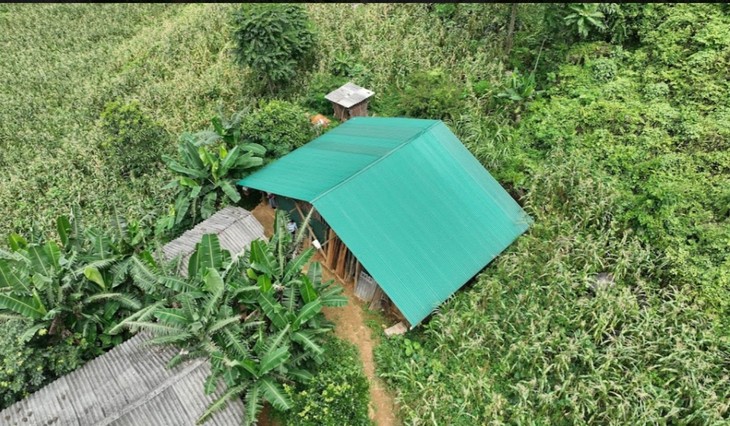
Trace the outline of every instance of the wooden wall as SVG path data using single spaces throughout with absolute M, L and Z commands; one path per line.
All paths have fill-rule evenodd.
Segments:
M 333 103 L 334 110 L 334 114 L 335 118 L 343 122 L 352 117 L 356 117 L 361 116 L 366 117 L 368 114 L 368 101 L 366 100 L 349 108 L 344 108 L 343 106 Z

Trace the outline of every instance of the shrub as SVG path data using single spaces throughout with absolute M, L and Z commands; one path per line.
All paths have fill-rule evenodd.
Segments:
M 62 216 L 57 219 L 58 236 L 61 246 L 50 240 L 29 243 L 20 235 L 12 233 L 9 239 L 11 251 L 2 251 L 0 258 L 0 317 L 27 319 L 29 326 L 22 335 L 22 339 L 40 347 L 51 347 L 68 338 L 72 338 L 74 343 L 84 347 L 83 356 L 88 359 L 123 341 L 123 335 L 112 335 L 109 330 L 131 311 L 141 307 L 139 290 L 134 287 L 127 275 L 130 256 L 145 235 L 140 230 L 126 225 L 122 218 L 114 218 L 112 232 L 93 228 L 83 229 L 79 210 L 75 208 L 73 219 Z
M 314 32 L 303 7 L 299 5 L 285 4 L 244 4 L 235 16 L 234 40 L 236 44 L 234 55 L 238 63 L 252 68 L 268 85 L 271 91 L 276 86 L 291 80 L 295 75 L 310 59 L 315 40 Z
M 309 120 L 309 113 L 303 108 L 296 104 L 280 100 L 272 100 L 262 104 L 259 108 L 243 118 L 241 124 L 241 139 L 261 145 L 267 150 L 266 156 L 271 159 L 278 158 L 310 141 L 315 135 L 314 131 Z
M 177 158 L 163 156 L 163 160 L 176 177 L 166 187 L 176 190 L 174 209 L 170 214 L 159 219 L 157 225 L 156 234 L 163 236 L 167 234 L 178 234 L 204 220 L 226 205 L 239 202 L 241 198 L 240 190 L 235 183 L 263 163 L 264 148 L 259 145 L 250 143 L 239 143 L 237 130 L 226 129 L 220 125 L 221 120 L 216 117 L 213 121 L 217 132 L 205 131 L 194 134 L 184 133 L 180 139 Z M 227 145 L 226 140 L 228 136 L 232 137 L 232 147 Z
M 336 426 L 343 425 L 360 426 L 372 425 L 368 415 L 369 391 L 369 385 L 363 371 L 356 347 L 350 343 L 336 338 L 330 338 L 323 346 L 327 356 L 326 360 L 318 369 L 313 379 L 308 384 L 298 384 L 294 386 L 285 386 L 285 390 L 292 402 L 292 408 L 283 415 L 286 424 L 298 426 Z
M 81 356 L 82 348 L 73 344 L 71 338 L 59 342 L 53 346 L 40 348 L 26 345 L 21 335 L 32 325 L 24 321 L 15 319 L 0 322 L 0 410 L 32 393 L 54 379 L 75 369 L 82 363 Z
M 101 142 L 101 146 L 105 151 L 105 157 L 110 165 L 118 171 L 123 177 L 131 173 L 138 176 L 146 173 L 159 162 L 159 157 L 168 139 L 166 131 L 141 110 L 139 103 L 135 101 L 125 103 L 114 101 L 106 104 L 100 118 L 100 124 L 107 137 Z
M 442 69 L 433 69 L 429 71 L 415 73 L 397 99 L 396 107 L 399 115 L 403 115 L 411 117 L 433 119 L 441 119 L 452 118 L 456 116 L 460 107 L 460 92 L 455 84 Z
M 343 85 L 349 81 L 347 77 L 320 73 L 317 73 L 310 79 L 308 88 L 303 101 L 304 106 L 309 109 L 323 114 L 330 115 L 333 113 L 333 107 L 330 101 L 325 99 L 325 95 Z

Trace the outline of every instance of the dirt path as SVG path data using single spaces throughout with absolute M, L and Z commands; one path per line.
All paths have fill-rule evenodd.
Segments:
M 371 402 L 369 408 L 369 417 L 379 426 L 396 426 L 400 424 L 396 415 L 396 409 L 393 399 L 386 390 L 385 386 L 375 373 L 375 363 L 373 351 L 378 342 L 377 339 L 373 339 L 371 330 L 365 323 L 362 303 L 354 295 L 352 283 L 343 283 L 330 271 L 323 265 L 323 278 L 327 280 L 334 279 L 345 288 L 344 294 L 350 302 L 344 307 L 338 308 L 323 308 L 325 316 L 336 324 L 335 332 L 337 336 L 354 344 L 358 347 L 365 373 L 368 378 L 370 385 Z M 251 212 L 265 228 L 265 235 L 271 236 L 274 217 L 274 211 L 267 204 L 261 203 Z M 319 255 L 314 258 L 318 259 Z
M 378 342 L 372 338 L 372 332 L 366 324 L 361 303 L 354 295 L 352 283 L 344 284 L 335 277 L 327 268 L 323 266 L 323 278 L 327 280 L 334 279 L 340 283 L 345 289 L 344 294 L 350 299 L 347 306 L 339 308 L 323 308 L 325 316 L 336 324 L 335 332 L 337 336 L 354 344 L 358 347 L 363 364 L 365 373 L 370 383 L 370 389 L 371 401 L 369 409 L 370 418 L 379 426 L 390 426 L 399 425 L 393 400 L 386 390 L 385 386 L 375 373 L 375 363 L 373 351 Z

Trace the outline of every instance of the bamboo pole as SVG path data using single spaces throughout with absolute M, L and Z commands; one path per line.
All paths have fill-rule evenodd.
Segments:
M 328 238 L 327 244 L 329 245 L 327 248 L 327 253 L 326 260 L 328 265 L 330 269 L 334 269 L 333 264 L 334 266 L 334 260 L 335 250 L 337 239 L 337 237 L 332 228 L 330 228 Z
M 337 260 L 336 274 L 341 278 L 343 282 L 346 281 L 343 277 L 344 276 L 344 272 L 346 256 L 348 250 L 345 244 L 340 241 L 340 247 Z

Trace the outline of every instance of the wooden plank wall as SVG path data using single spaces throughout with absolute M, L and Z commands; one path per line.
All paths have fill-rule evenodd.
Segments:
M 333 271 L 338 278 L 344 282 L 354 281 L 357 273 L 361 270 L 361 266 L 358 260 L 349 250 L 345 244 L 341 241 L 332 228 L 328 228 L 327 240 L 323 246 L 326 256 L 325 263 L 328 268 Z

